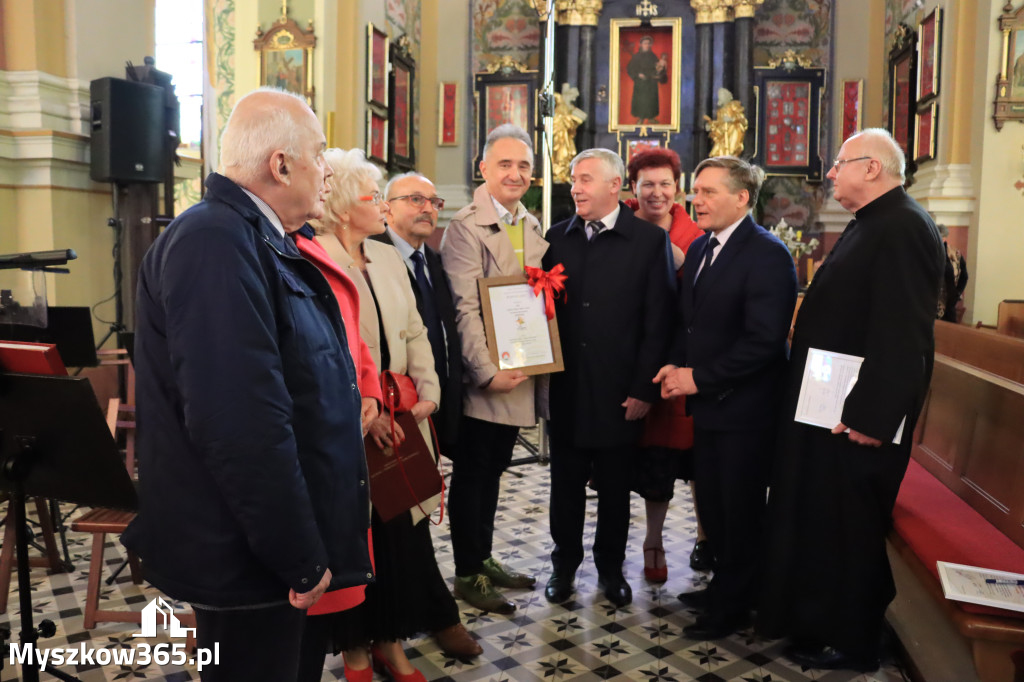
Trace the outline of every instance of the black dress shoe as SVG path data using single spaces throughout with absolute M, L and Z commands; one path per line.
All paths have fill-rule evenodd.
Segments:
M 722 639 L 736 632 L 746 626 L 749 622 L 749 618 L 745 616 L 717 617 L 706 615 L 700 615 L 694 623 L 683 628 L 683 633 L 688 639 L 703 641 Z
M 689 563 L 692 570 L 704 572 L 711 571 L 715 568 L 715 558 L 709 542 L 705 539 L 696 542 L 690 556 Z
M 683 604 L 692 609 L 700 610 L 704 610 L 708 607 L 709 599 L 708 590 L 706 589 L 680 593 L 677 597 Z
M 556 572 L 552 574 L 547 583 L 545 589 L 545 597 L 550 603 L 557 604 L 561 604 L 569 600 L 572 596 L 575 590 L 573 582 L 574 574 L 563 575 Z
M 619 608 L 623 607 L 631 603 L 632 599 L 632 593 L 631 588 L 622 575 L 605 577 L 599 576 L 598 586 L 603 592 L 604 597 L 615 606 Z
M 859 672 L 873 672 L 879 668 L 879 660 L 849 656 L 831 646 L 788 646 L 783 653 L 791 660 L 805 668 L 824 669 L 824 670 L 841 669 L 851 670 Z

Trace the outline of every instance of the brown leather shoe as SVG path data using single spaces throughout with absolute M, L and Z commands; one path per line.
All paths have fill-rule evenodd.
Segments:
M 435 640 L 442 651 L 449 656 L 462 659 L 474 658 L 482 653 L 482 648 L 473 638 L 461 622 L 433 633 Z

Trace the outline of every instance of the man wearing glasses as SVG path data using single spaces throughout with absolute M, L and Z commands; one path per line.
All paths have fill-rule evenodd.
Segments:
M 943 264 L 943 246 L 929 213 L 903 191 L 905 154 L 887 131 L 871 128 L 846 140 L 829 174 L 836 200 L 855 215 L 810 284 L 795 324 L 782 438 L 770 493 L 766 591 L 760 613 L 765 634 L 792 638 L 786 655 L 807 668 L 877 669 L 884 613 L 896 592 L 884 545 L 893 506 L 909 460 L 914 428 L 930 379 L 934 353 L 933 325 Z M 845 399 L 840 422 L 829 430 L 792 421 L 809 348 L 863 357 L 858 378 Z
M 486 138 L 480 170 L 486 182 L 475 191 L 472 203 L 458 212 L 446 229 L 440 252 L 454 292 L 465 375 L 464 413 L 459 429 L 458 445 L 450 454 L 453 461 L 449 505 L 455 572 L 455 594 L 476 608 L 510 615 L 517 606 L 494 587 L 533 588 L 536 578 L 515 572 L 491 557 L 493 529 L 502 472 L 509 465 L 519 428 L 537 424 L 535 380 L 518 370 L 500 369 L 490 360 L 484 329 L 478 285 L 480 278 L 521 275 L 525 266 L 539 267 L 548 245 L 542 236 L 538 220 L 527 212 L 521 201 L 531 184 L 534 152 L 530 136 L 519 127 L 508 124 L 495 128 Z

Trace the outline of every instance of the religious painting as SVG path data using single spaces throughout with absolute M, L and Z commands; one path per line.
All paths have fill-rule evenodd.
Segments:
M 668 144 L 668 133 L 654 133 L 647 130 L 641 131 L 626 131 L 617 133 L 619 155 L 628 163 L 636 153 L 653 148 L 666 148 Z
M 916 123 L 916 146 L 915 161 L 919 162 L 934 159 L 936 150 L 937 126 L 937 102 L 933 102 L 925 107 L 917 114 Z
M 483 147 L 487 136 L 493 129 L 502 124 L 513 124 L 521 128 L 533 139 L 535 154 L 534 169 L 539 168 L 540 162 L 539 152 L 540 146 L 538 127 L 537 100 L 538 73 L 509 58 L 504 58 L 487 67 L 486 72 L 474 74 L 474 104 L 476 112 L 476 129 L 475 133 L 476 147 L 473 166 L 474 180 L 482 180 L 479 170 Z
M 862 129 L 862 114 L 863 80 L 842 80 L 842 120 L 840 144 Z
M 457 146 L 459 137 L 459 127 L 461 117 L 458 82 L 440 82 L 439 86 L 438 99 L 438 146 Z
M 387 165 L 388 129 L 388 118 L 369 109 L 366 113 L 366 156 L 369 160 L 383 165 Z
M 486 97 L 485 108 L 486 116 L 485 135 L 498 126 L 507 123 L 511 123 L 525 130 L 529 129 L 529 119 L 530 89 L 527 84 L 497 85 L 490 87 L 486 90 Z
M 295 21 L 282 16 L 267 33 L 258 28 L 253 48 L 260 53 L 260 85 L 277 87 L 304 97 L 312 109 L 313 105 L 313 51 L 316 41 L 312 30 L 303 31 Z
M 914 142 L 916 105 L 915 90 L 917 79 L 917 34 L 905 24 L 901 24 L 895 34 L 893 47 L 889 54 L 888 67 L 889 76 L 888 119 L 886 127 L 903 150 L 908 161 L 908 179 L 916 168 L 912 160 L 916 151 Z
M 1001 130 L 1005 121 L 1010 120 L 1024 121 L 1024 5 L 1014 11 L 1008 2 L 1005 11 L 999 19 L 998 23 L 1002 36 L 1002 54 L 1005 61 L 1000 67 L 1001 72 L 997 84 L 993 118 L 997 130 Z
M 382 107 L 388 107 L 388 62 L 390 41 L 386 33 L 376 28 L 371 22 L 367 28 L 367 93 L 366 97 L 368 103 Z
M 265 62 L 265 75 L 263 85 L 268 85 L 283 89 L 296 94 L 301 94 L 305 91 L 304 82 L 305 71 L 303 67 L 303 49 L 292 49 L 267 52 L 264 56 Z
M 938 94 L 939 88 L 941 50 L 941 8 L 936 7 L 919 25 L 919 46 L 918 61 L 919 67 L 917 93 L 917 99 L 920 103 Z
M 390 83 L 389 130 L 389 169 L 403 171 L 412 170 L 415 164 L 413 120 L 415 65 L 410 54 L 404 47 L 404 43 L 401 39 L 391 45 L 391 59 L 392 67 Z
M 652 19 L 649 24 L 642 24 L 640 19 L 611 19 L 609 122 L 610 131 L 633 130 L 643 127 L 653 130 L 678 131 L 680 123 L 680 83 L 682 23 L 680 18 Z
M 824 69 L 817 67 L 796 66 L 789 64 L 772 67 L 757 67 L 754 71 L 757 125 L 755 134 L 754 157 L 768 175 L 802 176 L 811 181 L 822 180 L 823 166 L 820 153 L 820 120 L 821 98 L 824 87 Z

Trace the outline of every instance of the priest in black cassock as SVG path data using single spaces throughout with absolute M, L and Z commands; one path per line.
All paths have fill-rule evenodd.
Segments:
M 769 543 L 765 564 L 767 572 L 759 622 L 763 634 L 792 638 L 786 655 L 805 667 L 873 670 L 878 667 L 884 612 L 896 594 L 885 546 L 892 510 L 911 453 L 912 435 L 930 379 L 934 355 L 933 326 L 944 255 L 937 229 L 927 212 L 903 191 L 905 154 L 886 131 L 871 128 L 846 140 L 829 174 L 836 200 L 855 215 L 816 274 L 805 296 L 794 329 L 783 430 L 769 497 Z M 858 379 L 845 400 L 840 422 L 831 430 L 792 421 L 809 348 L 863 357 Z

